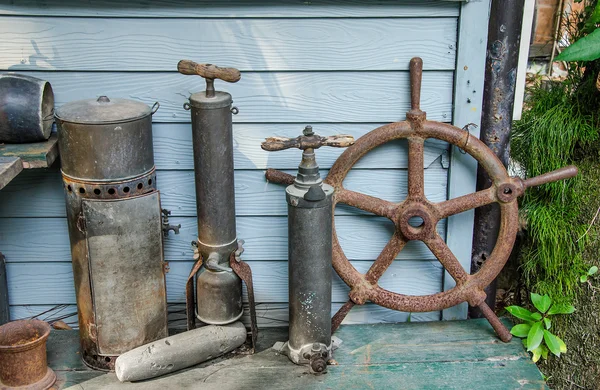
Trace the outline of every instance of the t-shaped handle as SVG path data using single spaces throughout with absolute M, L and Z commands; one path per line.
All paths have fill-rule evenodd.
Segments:
M 303 135 L 295 138 L 275 137 L 269 137 L 261 144 L 261 148 L 266 151 L 278 151 L 292 148 L 296 148 L 304 150 L 311 149 L 317 149 L 322 146 L 339 147 L 347 147 L 354 144 L 354 138 L 349 135 L 336 135 L 325 137 L 313 133 L 312 126 L 306 126 L 303 131 Z
M 190 60 L 181 60 L 177 65 L 178 72 L 185 75 L 197 75 L 205 78 L 207 86 L 206 89 L 206 97 L 214 97 L 214 79 L 220 79 L 227 82 L 234 83 L 241 79 L 241 75 L 239 70 L 234 68 L 222 68 L 212 64 L 200 64 Z

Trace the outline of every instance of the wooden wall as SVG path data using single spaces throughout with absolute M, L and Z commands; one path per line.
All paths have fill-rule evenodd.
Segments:
M 51 81 L 57 104 L 103 95 L 140 100 L 150 105 L 161 102 L 153 126 L 158 184 L 164 207 L 173 211 L 172 223 L 182 224 L 181 234 L 167 238 L 164 251 L 171 269 L 167 276 L 168 300 L 180 315 L 185 279 L 192 264 L 190 243 L 197 235 L 189 113 L 181 107 L 191 93 L 203 90 L 203 80 L 176 73 L 177 60 L 188 59 L 241 69 L 242 81 L 232 85 L 217 81 L 217 88 L 230 92 L 240 113 L 234 117 L 236 201 L 239 238 L 246 240 L 244 258 L 253 269 L 261 326 L 280 325 L 287 320 L 287 224 L 284 188 L 265 182 L 264 171 L 268 166 L 293 172 L 300 159 L 299 150 L 271 153 L 260 150 L 260 143 L 266 136 L 297 136 L 308 123 L 320 134 L 348 133 L 358 137 L 382 124 L 403 119 L 409 106 L 408 61 L 416 55 L 424 59 L 422 107 L 431 119 L 452 123 L 455 113 L 471 109 L 457 105 L 457 60 L 461 7 L 461 2 L 381 0 L 367 3 L 356 1 L 205 1 L 161 0 L 120 2 L 115 0 L 82 1 L 32 0 L 6 3 L 0 6 L 0 71 L 16 71 Z M 42 318 L 76 311 L 63 194 L 58 167 L 24 173 L 0 193 L 0 250 L 6 255 L 12 319 L 32 315 L 62 305 Z M 359 162 L 345 183 L 347 188 L 398 202 L 406 196 L 407 158 L 403 141 L 382 146 Z M 366 270 L 392 234 L 393 226 L 389 221 L 345 207 L 336 208 L 336 226 L 343 249 L 357 269 Z M 410 242 L 381 280 L 382 287 L 405 294 L 431 294 L 444 290 L 444 270 L 422 243 Z M 451 150 L 441 141 L 428 141 L 425 160 L 426 193 L 431 201 L 443 201 L 451 192 L 448 182 Z M 368 305 L 353 309 L 346 322 L 389 322 L 406 320 L 407 315 Z M 316 153 L 324 174 L 342 151 L 323 148 Z M 333 297 L 335 311 L 347 299 L 348 287 L 335 275 Z M 471 230 L 456 230 L 457 243 L 470 246 Z M 439 320 L 442 313 L 413 313 L 412 320 Z M 472 30 L 470 39 L 485 42 L 485 32 Z M 478 71 L 470 88 L 476 88 L 484 72 Z M 461 169 L 474 178 L 473 165 L 468 166 Z M 473 51 L 477 62 L 484 61 L 480 51 Z M 437 227 L 445 237 L 445 221 Z M 487 24 L 486 14 L 478 11 Z

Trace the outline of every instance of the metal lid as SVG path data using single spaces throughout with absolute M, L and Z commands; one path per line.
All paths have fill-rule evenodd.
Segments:
M 100 96 L 99 98 L 82 100 L 68 103 L 56 110 L 56 118 L 62 121 L 74 123 L 89 124 L 101 124 L 127 122 L 142 118 L 149 115 L 153 112 L 150 107 L 143 103 L 127 99 L 110 99 L 106 96 Z

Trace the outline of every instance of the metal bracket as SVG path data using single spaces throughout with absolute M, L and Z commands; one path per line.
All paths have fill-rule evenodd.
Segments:
M 169 235 L 169 231 L 173 230 L 175 234 L 179 234 L 180 232 L 181 224 L 175 225 L 170 225 L 169 222 L 169 216 L 171 215 L 171 211 L 166 209 L 161 209 L 162 215 L 162 225 L 163 235 L 166 239 Z

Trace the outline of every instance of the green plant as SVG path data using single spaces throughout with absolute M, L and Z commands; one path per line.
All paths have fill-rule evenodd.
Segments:
M 550 332 L 552 321 L 550 317 L 556 315 L 573 313 L 575 310 L 574 306 L 564 304 L 554 303 L 548 295 L 542 295 L 531 293 L 531 300 L 534 306 L 538 311 L 532 312 L 527 309 L 520 306 L 510 306 L 506 308 L 512 315 L 524 321 L 525 322 L 512 327 L 511 334 L 522 339 L 527 350 L 533 353 L 532 359 L 535 363 L 541 358 L 547 359 L 550 352 L 558 357 L 567 351 L 566 345 L 562 339 Z
M 579 210 L 581 202 L 580 177 L 553 183 L 526 191 L 521 201 L 521 214 L 526 223 L 527 236 L 520 255 L 520 261 L 527 290 L 560 298 L 566 302 L 571 301 L 578 287 L 577 280 L 586 267 L 581 255 L 589 239 L 585 233 L 589 222 L 583 219 Z M 585 106 L 578 104 L 574 98 L 574 85 L 563 81 L 545 86 L 539 83 L 529 88 L 528 110 L 524 112 L 521 120 L 514 123 L 511 139 L 511 157 L 525 172 L 528 177 L 534 176 L 572 164 L 576 164 L 582 149 L 588 148 L 598 137 L 598 132 L 594 124 L 594 116 L 584 110 Z
M 589 14 L 588 19 L 580 22 L 581 24 L 577 27 L 585 35 L 576 40 L 562 51 L 555 59 L 555 61 L 592 61 L 600 58 L 600 29 L 596 27 L 599 22 L 600 24 L 600 3 L 596 3 L 594 7 L 590 6 L 585 15 Z
M 588 271 L 580 276 L 580 282 L 583 283 L 589 282 L 589 277 L 591 277 L 597 273 L 598 271 L 598 267 L 596 266 L 591 266 Z

